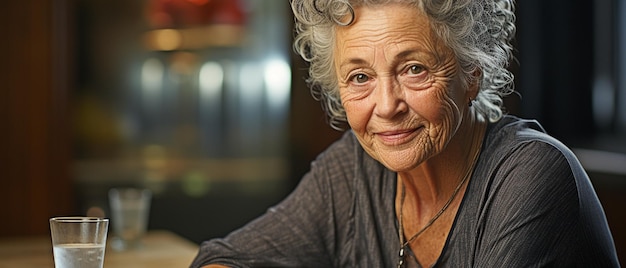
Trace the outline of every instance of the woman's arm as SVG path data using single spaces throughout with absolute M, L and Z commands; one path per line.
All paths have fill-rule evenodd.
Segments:
M 308 174 L 296 189 L 287 198 L 277 205 L 271 208 L 263 215 L 231 233 L 223 239 L 213 239 L 202 243 L 198 254 L 191 267 L 202 267 L 209 263 L 218 263 L 240 267 L 254 266 L 259 267 L 301 267 L 312 262 L 322 262 L 325 258 L 320 255 L 325 252 L 320 229 L 324 226 L 326 219 L 324 214 L 326 202 L 322 200 L 322 196 L 316 186 L 316 181 L 312 174 Z
M 200 268 L 206 265 L 216 263 L 223 265 L 237 267 L 331 267 L 339 265 L 342 253 L 353 234 L 349 232 L 354 202 L 353 185 L 356 147 L 359 142 L 348 132 L 321 154 L 317 158 L 311 165 L 311 169 L 302 179 L 293 192 L 277 205 L 271 208 L 263 215 L 222 239 L 215 239 L 203 242 L 190 268 Z
M 353 147 L 346 145 L 348 141 L 336 143 L 318 157 L 294 191 L 282 202 L 268 210 L 265 214 L 230 234 L 223 239 L 214 239 L 202 243 L 198 254 L 190 267 L 198 268 L 211 263 L 218 263 L 229 266 L 290 267 L 332 267 L 337 258 L 337 251 L 343 248 L 340 244 L 346 239 L 344 233 L 336 228 L 346 228 L 353 200 L 349 174 L 352 164 L 345 156 L 353 153 Z

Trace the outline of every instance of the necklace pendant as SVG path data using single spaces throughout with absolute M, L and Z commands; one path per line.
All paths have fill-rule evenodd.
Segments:
M 397 267 L 400 268 L 404 267 L 404 257 L 405 251 L 404 247 L 401 247 L 399 251 L 399 259 Z
M 403 268 L 404 266 L 404 259 L 402 258 L 400 258 L 398 262 L 397 268 Z

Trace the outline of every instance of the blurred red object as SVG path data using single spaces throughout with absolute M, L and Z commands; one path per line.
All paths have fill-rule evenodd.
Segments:
M 170 28 L 184 28 L 200 26 L 212 24 L 230 24 L 241 25 L 245 23 L 246 17 L 242 4 L 240 0 L 150 0 L 147 5 L 147 18 L 150 25 L 155 29 Z

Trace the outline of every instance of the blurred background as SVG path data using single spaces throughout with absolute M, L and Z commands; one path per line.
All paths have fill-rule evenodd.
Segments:
M 106 194 L 111 187 L 130 186 L 149 188 L 154 193 L 148 229 L 168 229 L 196 243 L 212 237 L 222 236 L 259 215 L 290 192 L 307 170 L 311 160 L 341 134 L 327 126 L 319 104 L 313 100 L 304 82 L 307 67 L 291 50 L 293 20 L 288 1 L 244 0 L 16 0 L 0 3 L 0 27 L 2 34 L 0 120 L 4 126 L 0 132 L 0 237 L 25 236 L 48 234 L 48 218 L 53 216 L 109 212 Z M 626 216 L 623 211 L 626 203 L 626 17 L 626 2 L 617 0 L 559 0 L 555 1 L 526 0 L 517 2 L 518 33 L 515 41 L 517 61 L 510 66 L 516 77 L 517 94 L 505 99 L 509 114 L 538 119 L 550 133 L 572 148 L 588 171 L 606 211 L 622 262 L 626 256 Z

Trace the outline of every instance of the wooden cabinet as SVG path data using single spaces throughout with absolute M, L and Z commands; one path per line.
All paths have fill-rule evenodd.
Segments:
M 48 218 L 55 215 L 73 214 L 73 195 L 71 181 L 69 174 L 69 141 L 67 96 L 70 89 L 70 46 L 71 42 L 68 33 L 71 20 L 68 11 L 71 5 L 65 0 L 12 0 L 1 3 L 0 30 L 2 39 L 0 47 L 0 84 L 0 162 L 0 237 L 42 234 L 49 233 Z

